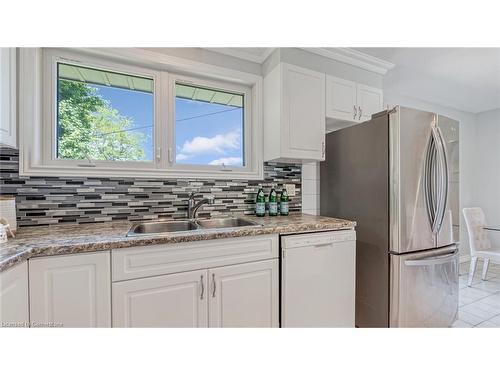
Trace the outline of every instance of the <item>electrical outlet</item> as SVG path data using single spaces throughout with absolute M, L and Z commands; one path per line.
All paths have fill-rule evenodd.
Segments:
M 286 189 L 289 196 L 291 197 L 296 195 L 295 189 L 295 185 L 293 184 L 284 184 L 284 188 Z

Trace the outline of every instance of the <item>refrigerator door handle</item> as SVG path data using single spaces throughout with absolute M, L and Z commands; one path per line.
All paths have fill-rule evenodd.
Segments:
M 443 189 L 443 161 L 441 139 L 440 141 L 439 136 L 435 123 L 431 128 L 433 136 L 435 148 L 434 171 L 434 190 L 435 196 L 433 200 L 435 207 L 434 222 L 432 228 L 433 232 L 435 233 L 439 232 L 442 213 Z
M 443 264 L 448 262 L 452 259 L 458 254 L 459 250 L 455 248 L 455 250 L 447 254 L 422 258 L 419 259 L 405 260 L 405 266 L 425 266 Z
M 423 178 L 424 194 L 425 204 L 430 226 L 434 234 L 435 233 L 436 213 L 437 208 L 436 205 L 436 199 L 435 195 L 436 187 L 436 139 L 433 129 L 431 128 L 425 159 Z
M 449 190 L 449 169 L 446 147 L 443 136 L 440 129 L 436 126 L 434 129 L 439 146 L 438 149 L 439 164 L 440 185 L 439 192 L 439 208 L 437 218 L 438 220 L 436 228 L 437 232 L 439 232 L 442 226 L 445 216 Z
M 439 128 L 438 128 L 434 122 L 431 126 L 431 131 L 428 145 L 426 155 L 424 173 L 424 192 L 426 209 L 432 231 L 435 235 L 440 231 L 445 217 L 448 192 L 448 162 L 444 140 Z

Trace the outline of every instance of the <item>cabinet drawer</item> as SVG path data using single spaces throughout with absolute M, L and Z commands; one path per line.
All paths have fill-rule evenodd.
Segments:
M 278 234 L 249 237 L 243 237 L 228 239 L 199 241 L 184 243 L 146 246 L 112 250 L 112 277 L 113 281 L 127 280 L 142 277 L 154 276 L 179 272 L 246 262 L 274 258 L 278 256 Z

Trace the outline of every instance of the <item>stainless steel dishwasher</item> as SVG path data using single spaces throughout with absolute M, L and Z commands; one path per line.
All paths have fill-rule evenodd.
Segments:
M 356 235 L 354 230 L 333 231 L 281 236 L 281 327 L 354 327 L 355 321 L 355 259 Z

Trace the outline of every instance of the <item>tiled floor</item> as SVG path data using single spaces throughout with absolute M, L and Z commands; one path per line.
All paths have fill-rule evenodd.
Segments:
M 459 290 L 459 304 L 458 321 L 457 319 L 452 327 L 500 327 L 500 265 L 490 263 L 489 269 L 486 282 L 481 280 L 482 268 L 482 262 L 478 260 L 475 276 L 471 287 L 467 287 L 469 263 L 460 263 Z

